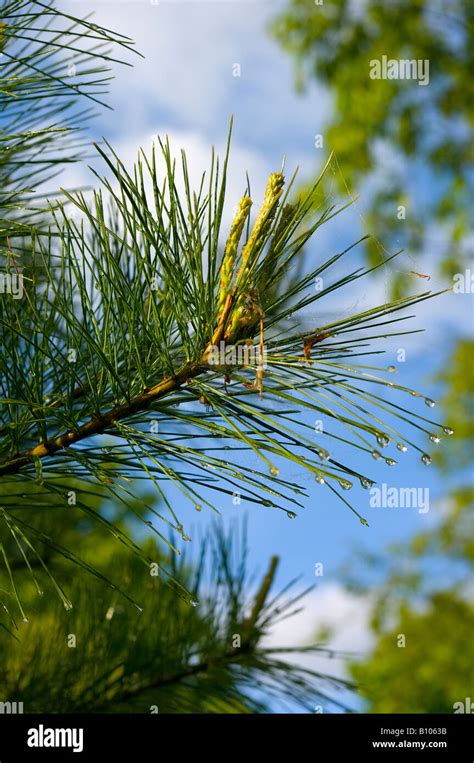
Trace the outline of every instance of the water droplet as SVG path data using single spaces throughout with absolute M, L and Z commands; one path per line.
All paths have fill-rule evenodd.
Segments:
M 269 470 L 270 475 L 275 477 L 279 475 L 279 469 L 275 466 L 271 466 Z
M 25 615 L 22 619 L 23 624 L 24 623 L 28 623 L 29 621 L 29 620 Z
M 71 602 L 67 601 L 63 602 L 64 607 L 67 611 L 71 610 L 73 606 Z
M 440 438 L 438 435 L 434 434 L 430 434 L 429 437 L 430 441 L 436 444 L 437 444 L 440 442 Z
M 287 511 L 286 513 L 288 518 L 292 519 L 296 518 L 296 514 L 295 513 L 291 511 Z
M 198 504 L 195 505 L 195 510 L 199 512 L 203 511 L 202 510 L 202 506 Z
M 190 605 L 195 608 L 196 607 L 197 607 L 199 603 L 198 601 L 194 599 L 190 599 L 189 602 Z
M 444 427 L 443 428 L 443 432 L 449 436 L 453 435 L 454 434 L 454 430 L 451 428 L 446 426 Z
M 141 613 L 143 612 L 143 607 L 141 607 L 138 603 L 134 603 L 136 604 L 134 605 L 137 611 Z
M 407 446 L 402 443 L 397 443 L 397 449 L 401 452 L 407 452 Z
M 391 373 L 397 372 L 395 371 L 397 370 L 396 367 L 394 365 L 390 365 L 387 367 L 387 371 Z
M 319 457 L 320 458 L 325 461 L 329 460 L 330 456 L 329 452 L 325 450 L 320 448 L 317 452 Z
M 376 450 L 373 450 L 371 454 L 372 456 L 375 460 L 380 460 L 381 456 L 382 457 L 380 452 Z
M 176 528 L 179 533 L 184 541 L 190 541 L 190 539 L 186 534 L 184 530 L 184 526 L 180 523 L 179 523 Z
M 363 477 L 361 479 L 360 477 L 360 482 L 361 486 L 365 489 L 369 489 L 375 484 L 373 480 Z
M 397 461 L 391 458 L 386 458 L 385 461 L 388 466 L 393 466 L 397 464 Z
M 319 485 L 325 484 L 325 480 L 323 476 L 321 475 L 316 475 L 315 480 Z
M 181 537 L 182 537 L 182 540 L 186 542 L 190 542 L 191 541 L 190 537 L 183 533 Z
M 145 522 L 147 526 L 153 527 L 153 522 L 150 520 L 146 520 Z
M 435 405 L 435 401 L 430 398 L 425 398 L 425 403 L 428 407 L 433 408 Z
M 360 521 L 362 525 L 369 527 L 369 523 L 368 522 L 365 518 L 361 517 L 360 516 Z
M 421 457 L 421 461 L 426 465 L 427 465 L 431 464 L 432 460 L 430 456 L 428 454 L 424 453 Z
M 347 490 L 351 489 L 353 485 L 352 484 L 350 481 L 346 480 L 339 480 L 339 484 L 342 489 Z
M 379 433 L 376 438 L 377 439 L 377 443 L 383 448 L 387 447 L 389 443 L 389 439 L 386 435 L 382 434 Z

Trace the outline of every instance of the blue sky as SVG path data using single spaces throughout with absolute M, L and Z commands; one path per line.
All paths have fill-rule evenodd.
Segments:
M 332 109 L 331 94 L 313 84 L 302 96 L 295 93 L 292 62 L 268 36 L 267 25 L 281 4 L 277 2 L 210 1 L 105 2 L 76 0 L 63 4 L 77 15 L 94 10 L 96 22 L 131 36 L 146 59 L 134 59 L 135 68 L 116 67 L 109 100 L 115 111 L 104 111 L 92 127 L 96 136 L 104 135 L 127 161 L 132 162 L 139 147 L 150 148 L 153 135 L 168 133 L 176 152 L 185 146 L 194 176 L 207 167 L 211 145 L 224 146 L 231 114 L 235 121 L 229 194 L 229 215 L 245 184 L 245 171 L 249 172 L 255 197 L 261 196 L 268 173 L 279 168 L 284 154 L 289 172 L 299 164 L 302 177 L 312 177 L 327 155 L 330 147 L 314 148 L 315 135 L 323 132 Z M 370 523 L 366 528 L 329 492 L 304 478 L 310 494 L 304 509 L 295 520 L 260 508 L 219 504 L 225 524 L 246 512 L 248 519 L 251 566 L 263 570 L 271 553 L 280 555 L 280 584 L 301 573 L 304 584 L 318 582 L 318 589 L 294 626 L 286 625 L 277 636 L 295 641 L 307 639 L 317 623 L 327 620 L 339 625 L 345 634 L 334 646 L 364 650 L 369 642 L 366 625 L 367 607 L 351 600 L 338 583 L 338 569 L 361 544 L 378 551 L 388 542 L 409 535 L 435 521 L 445 489 L 434 467 L 425 467 L 415 453 L 394 454 L 400 464 L 393 469 L 375 462 L 363 462 L 371 477 L 394 486 L 425 486 L 430 489 L 431 509 L 426 515 L 410 509 L 370 509 L 367 491 L 354 487 L 351 498 Z M 386 342 L 382 365 L 396 364 L 396 349 L 405 347 L 407 361 L 398 365 L 398 381 L 436 398 L 436 388 L 430 377 L 446 360 L 454 338 L 462 332 L 470 296 L 449 294 L 416 310 L 415 326 L 429 329 L 425 334 Z M 317 235 L 307 254 L 308 259 L 331 255 L 359 238 L 365 209 L 363 196 L 354 206 Z M 342 292 L 321 305 L 328 315 L 342 315 L 385 300 L 390 271 Z M 431 272 L 438 242 L 435 235 L 430 251 L 415 262 L 408 251 L 392 268 Z M 184 527 L 203 529 L 214 516 L 182 506 L 181 514 Z M 84 168 L 71 171 L 68 183 L 92 182 Z M 324 578 L 314 578 L 315 563 L 324 562 Z M 427 282 L 414 279 L 413 291 L 424 291 Z M 428 285 L 435 290 L 451 285 L 433 279 Z M 356 251 L 350 257 L 351 268 L 362 260 Z M 421 415 L 428 415 L 422 400 L 416 404 Z M 437 420 L 436 408 L 428 413 Z M 298 474 L 281 475 L 297 480 Z

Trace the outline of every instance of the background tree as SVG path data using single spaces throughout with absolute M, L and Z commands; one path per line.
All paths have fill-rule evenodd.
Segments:
M 392 545 L 378 554 L 362 554 L 350 563 L 346 578 L 349 590 L 372 595 L 371 628 L 376 642 L 366 657 L 349 662 L 349 674 L 356 681 L 368 711 L 378 713 L 398 713 L 402 712 L 433 713 L 471 712 L 473 666 L 471 641 L 474 616 L 472 573 L 474 558 L 474 540 L 472 530 L 472 510 L 474 503 L 474 488 L 471 480 L 473 455 L 472 432 L 472 390 L 474 383 L 471 342 L 461 342 L 455 350 L 454 361 L 439 377 L 446 387 L 442 402 L 457 433 L 453 449 L 440 450 L 436 461 L 447 481 L 453 483 L 450 492 L 441 499 L 441 513 L 435 524 L 404 542 Z M 456 480 L 452 480 L 453 462 L 458 471 Z
M 408 606 L 401 609 L 395 627 L 378 635 L 376 646 L 367 661 L 352 664 L 350 673 L 357 682 L 359 690 L 366 699 L 365 710 L 375 713 L 438 713 L 471 712 L 472 681 L 472 654 L 470 647 L 472 630 L 474 623 L 474 609 L 473 604 L 446 592 L 441 592 L 433 596 L 426 611 Z
M 387 713 L 413 712 L 422 713 L 452 713 L 460 702 L 470 712 L 470 702 L 465 699 L 472 696 L 472 660 L 471 637 L 474 620 L 474 604 L 471 585 L 474 548 L 472 537 L 472 508 L 474 492 L 472 488 L 454 493 L 443 518 L 435 528 L 414 536 L 409 543 L 402 543 L 385 550 L 384 556 L 369 558 L 370 576 L 381 575 L 383 581 L 376 590 L 371 623 L 376 645 L 362 661 L 350 662 L 350 674 L 367 700 L 366 707 L 370 712 Z M 363 584 L 356 589 L 367 590 Z
M 410 256 L 426 254 L 425 274 L 450 277 L 469 266 L 469 230 L 472 222 L 473 170 L 472 138 L 473 104 L 471 75 L 473 42 L 472 3 L 459 0 L 441 4 L 427 0 L 399 0 L 356 4 L 342 0 L 320 3 L 291 0 L 272 26 L 273 35 L 296 60 L 299 87 L 304 87 L 312 79 L 329 89 L 334 105 L 324 131 L 328 147 L 335 151 L 335 177 L 343 194 L 361 192 L 365 203 L 364 224 L 373 237 L 366 240 L 367 261 L 376 263 L 387 249 L 404 248 Z M 446 508 L 437 526 L 377 555 L 366 556 L 363 571 L 350 577 L 350 586 L 375 596 L 371 623 L 377 643 L 368 658 L 350 667 L 372 712 L 453 712 L 453 704 L 468 695 L 472 663 L 469 636 L 473 618 L 472 597 L 467 585 L 469 564 L 472 560 L 472 534 L 469 521 L 473 499 L 471 465 L 473 456 L 472 437 L 473 342 L 467 337 L 459 338 L 437 378 L 444 386 L 444 413 L 456 435 L 451 448 L 435 453 L 449 493 L 444 500 Z M 369 78 L 372 60 L 393 59 L 429 61 L 429 85 L 422 87 L 415 81 Z M 406 271 L 393 273 L 392 289 L 401 294 L 410 283 Z M 406 634 L 406 648 L 397 647 L 397 634 Z M 377 575 L 381 585 L 373 590 Z
M 328 147 L 335 152 L 340 170 L 335 174 L 342 192 L 363 193 L 367 228 L 372 235 L 365 245 L 369 261 L 374 264 L 384 256 L 378 240 L 389 250 L 403 248 L 412 255 L 425 251 L 438 253 L 437 267 L 442 275 L 450 277 L 465 270 L 469 262 L 469 231 L 472 223 L 473 159 L 471 138 L 474 114 L 471 70 L 473 43 L 472 4 L 466 0 L 438 3 L 431 0 L 394 0 L 388 3 L 381 0 L 359 4 L 342 0 L 320 3 L 292 0 L 275 21 L 272 30 L 278 41 L 296 59 L 299 85 L 303 87 L 312 77 L 331 90 L 334 107 L 325 131 Z M 392 59 L 429 61 L 429 84 L 420 87 L 416 81 L 397 79 L 370 79 L 370 61 L 381 60 L 382 56 Z M 409 284 L 406 274 L 398 273 L 392 278 L 397 294 Z M 398 213 L 401 206 L 406 214 Z

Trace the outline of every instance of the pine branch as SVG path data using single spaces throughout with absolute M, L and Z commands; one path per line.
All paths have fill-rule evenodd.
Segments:
M 284 476 L 291 465 L 329 489 L 366 525 L 367 521 L 341 493 L 358 481 L 365 490 L 373 484 L 370 474 L 353 469 L 351 452 L 394 465 L 397 460 L 378 449 L 417 450 L 424 465 L 432 460 L 419 437 L 435 443 L 453 430 L 406 405 L 401 396 L 424 399 L 420 393 L 392 380 L 394 368 L 374 365 L 375 343 L 388 337 L 413 333 L 399 328 L 409 309 L 434 295 L 425 292 L 314 327 L 308 313 L 338 290 L 366 277 L 376 269 L 350 266 L 335 271 L 357 244 L 308 265 L 302 254 L 317 230 L 345 210 L 331 205 L 316 211 L 315 198 L 332 161 L 330 157 L 310 192 L 290 202 L 295 174 L 286 187 L 282 172 L 272 173 L 253 221 L 249 215 L 253 200 L 245 193 L 228 232 L 223 229 L 231 132 L 223 163 L 212 152 L 210 168 L 196 189 L 191 189 L 186 155 L 181 153 L 181 179 L 168 142 L 158 139 L 149 155 L 142 151 L 133 170 L 126 167 L 108 143 L 97 147 L 108 176 L 97 175 L 99 188 L 92 194 L 66 192 L 50 203 L 48 215 L 24 237 L 10 235 L 2 257 L 8 277 L 24 275 L 24 299 L 4 299 L 0 330 L 3 353 L 0 364 L 0 480 L 5 530 L 15 537 L 29 560 L 38 557 L 37 545 L 54 548 L 30 523 L 17 521 L 21 485 L 37 484 L 48 498 L 65 502 L 71 475 L 82 484 L 77 507 L 147 563 L 133 539 L 90 506 L 94 491 L 102 488 L 113 501 L 123 503 L 131 496 L 126 483 L 140 479 L 153 487 L 162 509 L 146 508 L 159 521 L 189 539 L 165 488 L 171 483 L 197 509 L 221 510 L 219 501 L 239 493 L 243 500 L 286 513 L 291 518 L 305 508 L 306 486 Z M 48 77 L 62 90 L 56 59 L 45 55 L 38 91 L 49 97 Z M 72 32 L 91 40 L 111 35 L 81 22 Z M 3 566 L 16 608 L 22 611 L 11 564 L 6 558 Z M 308 414 L 324 421 L 321 439 L 333 452 L 316 442 Z M 52 35 L 58 52 L 78 40 L 61 41 L 61 27 Z M 94 574 L 71 550 L 61 546 L 63 555 Z M 242 464 L 241 452 L 253 453 L 255 461 L 250 468 Z M 190 596 L 172 576 L 162 571 L 188 601 Z M 316 291 L 313 283 L 324 276 L 324 290 Z M 165 536 L 153 525 L 153 531 L 166 543 Z M 57 135 L 46 136 L 53 148 Z M 12 624 L 16 620 L 4 601 Z M 149 523 L 142 510 L 137 517 Z
M 69 431 L 51 440 L 40 443 L 36 446 L 20 454 L 0 465 L 0 474 L 8 474 L 15 473 L 23 466 L 33 459 L 48 456 L 65 449 L 82 440 L 104 433 L 118 422 L 129 417 L 134 413 L 145 410 L 154 401 L 158 400 L 175 391 L 198 375 L 209 368 L 205 365 L 188 364 L 171 377 L 163 380 L 151 388 L 136 396 L 128 403 L 115 407 L 109 411 L 95 416 L 75 431 Z
M 242 638 L 240 648 L 230 647 L 220 654 L 215 654 L 183 671 L 161 677 L 143 685 L 137 686 L 120 697 L 120 702 L 126 702 L 130 699 L 152 689 L 159 688 L 182 682 L 189 678 L 201 675 L 220 666 L 224 666 L 242 661 L 248 651 L 253 648 L 258 638 L 256 629 L 257 621 L 263 610 L 268 593 L 273 583 L 278 563 L 278 557 L 272 557 L 268 570 L 255 597 L 251 614 L 249 618 L 243 621 L 241 626 L 236 625 L 236 632 L 242 632 Z
M 155 704 L 161 712 L 266 712 L 289 700 L 312 712 L 315 701 L 324 701 L 327 706 L 346 707 L 338 692 L 352 689 L 349 682 L 296 665 L 295 660 L 299 655 L 318 654 L 323 657 L 329 651 L 320 646 L 266 648 L 261 639 L 282 617 L 289 617 L 306 592 L 290 593 L 295 582 L 268 600 L 268 592 L 274 579 L 276 559 L 272 559 L 257 591 L 249 598 L 250 583 L 247 569 L 245 531 L 234 527 L 226 536 L 217 524 L 200 547 L 199 559 L 181 558 L 175 574 L 194 592 L 196 607 L 190 607 L 175 598 L 160 577 L 153 577 L 125 552 L 115 550 L 105 536 L 100 537 L 100 548 L 112 567 L 119 565 L 132 596 L 147 601 L 142 613 L 124 611 L 117 596 L 97 580 L 86 587 L 78 578 L 68 581 L 72 597 L 79 605 L 77 611 L 53 610 L 44 599 L 39 602 L 37 615 L 32 623 L 22 625 L 20 632 L 21 643 L 0 634 L 0 644 L 4 652 L 3 697 L 9 701 L 22 700 L 28 712 L 98 712 L 148 712 Z M 78 535 L 76 543 L 83 554 L 92 540 Z M 160 559 L 158 546 L 147 541 L 147 554 Z M 74 634 L 77 648 L 71 649 L 65 644 L 64 633 Z M 67 567 L 57 561 L 58 574 L 68 577 Z M 18 580 L 22 591 L 28 579 L 26 570 Z M 72 529 L 69 515 L 68 533 Z
M 125 404 L 117 406 L 105 413 L 96 415 L 76 431 L 69 431 L 51 440 L 40 443 L 36 446 L 0 464 L 0 475 L 16 473 L 31 460 L 44 457 L 65 449 L 82 440 L 104 433 L 119 421 L 129 418 L 134 413 L 146 410 L 151 403 L 177 390 L 197 376 L 212 369 L 206 361 L 212 347 L 219 343 L 224 333 L 225 327 L 231 311 L 234 296 L 230 293 L 226 298 L 219 318 L 217 327 L 208 345 L 204 351 L 201 364 L 189 363 L 171 377 L 163 380 L 149 389 L 145 390 Z M 76 400 L 84 394 L 84 388 L 73 391 L 73 396 Z
M 372 480 L 334 457 L 303 434 L 308 423 L 294 424 L 294 410 L 314 411 L 348 431 L 349 438 L 325 428 L 324 434 L 381 459 L 367 437 L 374 437 L 383 448 L 391 442 L 404 449 L 403 436 L 378 414 L 391 415 L 421 431 L 425 418 L 388 401 L 369 388 L 381 386 L 420 397 L 419 393 L 381 378 L 376 367 L 357 364 L 356 357 L 373 352 L 361 336 L 378 328 L 368 340 L 387 336 L 386 326 L 401 320 L 392 315 L 431 296 L 429 292 L 393 302 L 314 328 L 289 332 L 284 323 L 289 311 L 301 313 L 320 298 L 370 272 L 361 267 L 342 276 L 322 292 L 306 296 L 307 285 L 351 251 L 351 247 L 325 261 L 294 283 L 287 281 L 288 270 L 314 232 L 336 214 L 330 207 L 305 229 L 305 222 L 314 212 L 310 194 L 288 208 L 282 173 L 272 174 L 261 207 L 244 240 L 240 242 L 251 201 L 247 195 L 242 200 L 221 258 L 220 243 L 229 143 L 221 175 L 211 169 L 208 192 L 191 192 L 183 153 L 184 207 L 176 186 L 176 172 L 168 143 L 160 143 L 166 182 L 160 182 L 156 154 L 142 156 L 131 175 L 110 146 L 100 152 L 115 180 L 101 180 L 109 201 L 107 212 L 102 191 L 89 200 L 82 194 L 65 194 L 82 217 L 76 222 L 60 201 L 53 205 L 54 234 L 34 233 L 28 285 L 21 309 L 12 299 L 0 324 L 4 346 L 12 361 L 1 365 L 4 411 L 0 474 L 7 490 L 17 480 L 40 480 L 59 496 L 72 469 L 77 476 L 104 484 L 117 501 L 116 481 L 147 477 L 172 518 L 157 515 L 187 539 L 187 535 L 161 484 L 170 481 L 197 507 L 216 508 L 202 493 L 203 486 L 224 496 L 246 487 L 245 499 L 295 515 L 295 508 L 302 508 L 305 489 L 281 478 L 274 459 L 294 463 L 326 485 L 366 524 L 366 520 L 336 490 L 351 488 L 354 477 L 367 489 Z M 266 466 L 266 471 L 241 468 L 237 454 L 246 447 Z M 238 349 L 256 343 L 257 364 L 240 357 Z M 103 449 L 97 443 L 98 434 L 115 437 L 116 445 Z M 171 429 L 146 430 L 157 417 Z M 213 440 L 221 454 L 215 456 L 211 445 L 200 446 L 200 437 Z M 134 542 L 122 533 L 121 539 L 138 555 Z M 151 186 L 154 209 L 145 186 L 145 171 Z M 239 357 L 222 358 L 229 349 Z M 89 514 L 87 502 L 81 500 L 80 508 Z M 14 498 L 8 516 L 14 521 Z M 209 408 L 197 413 L 199 401 Z M 265 350 L 268 367 L 261 365 Z M 178 581 L 166 573 L 179 591 Z M 218 481 L 208 470 L 218 471 Z

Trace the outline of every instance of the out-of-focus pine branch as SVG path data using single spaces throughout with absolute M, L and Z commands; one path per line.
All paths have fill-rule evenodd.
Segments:
M 118 567 L 129 592 L 143 604 L 142 613 L 124 603 L 123 597 L 98 582 L 68 581 L 77 608 L 69 611 L 53 606 L 44 598 L 36 599 L 34 619 L 20 627 L 19 641 L 0 633 L 2 656 L 1 695 L 4 702 L 23 701 L 24 712 L 240 712 L 264 712 L 289 707 L 314 711 L 315 705 L 344 708 L 350 683 L 294 664 L 298 658 L 312 653 L 327 657 L 327 650 L 321 646 L 278 648 L 265 646 L 264 636 L 280 618 L 290 615 L 302 594 L 277 594 L 268 599 L 269 590 L 273 586 L 276 560 L 272 560 L 266 575 L 253 596 L 245 562 L 245 552 L 236 527 L 227 537 L 216 527 L 198 561 L 182 558 L 175 573 L 191 588 L 200 605 L 194 608 L 179 600 L 155 573 L 153 565 L 148 571 L 126 552 L 118 552 L 104 534 L 99 533 L 101 559 L 112 577 Z M 83 556 L 97 555 L 88 538 L 75 537 Z M 34 601 L 25 570 L 17 581 L 24 595 Z M 156 544 L 148 540 L 146 553 L 157 561 L 161 554 Z M 67 569 L 56 559 L 57 575 L 67 577 Z

